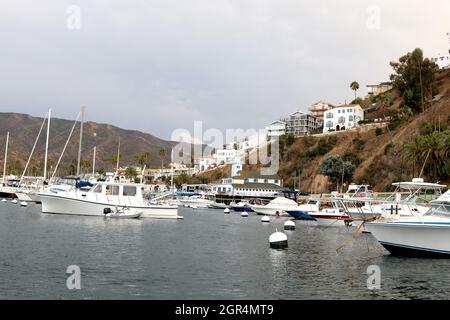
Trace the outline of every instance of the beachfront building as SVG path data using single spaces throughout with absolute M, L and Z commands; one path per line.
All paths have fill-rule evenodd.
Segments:
M 238 150 L 230 148 L 228 149 L 224 149 L 216 150 L 216 157 L 217 165 L 230 164 L 232 164 L 235 160 L 235 158 L 239 156 L 239 154 Z
M 304 136 L 308 135 L 319 127 L 316 117 L 310 113 L 300 112 L 302 111 L 297 111 L 289 115 L 289 117 L 283 120 L 286 124 L 286 134 L 291 134 L 295 136 Z
M 439 69 L 449 69 L 450 67 L 450 55 L 447 55 L 439 54 L 435 57 L 432 57 L 430 60 L 436 64 L 438 65 Z
M 277 120 L 272 122 L 265 128 L 267 133 L 267 140 L 272 140 L 272 139 L 286 134 L 286 122 L 285 122 L 281 120 Z
M 170 168 L 154 169 L 146 169 L 144 173 L 144 178 L 145 180 L 158 179 L 164 176 L 165 177 L 175 176 L 178 176 L 182 174 L 187 174 L 185 175 L 191 176 L 196 173 L 198 172 L 197 168 L 187 167 L 186 165 L 182 164 L 178 164 L 172 163 L 174 164 L 169 164 Z
M 323 131 L 324 133 L 328 132 L 345 130 L 353 128 L 357 126 L 359 121 L 364 120 L 364 112 L 360 105 L 356 104 L 351 105 L 343 105 L 337 106 L 332 109 L 325 112 L 324 117 L 324 122 L 325 120 Z
M 318 127 L 322 126 L 324 122 L 324 113 L 334 107 L 333 105 L 324 101 L 320 100 L 309 107 L 309 112 L 316 117 L 318 123 Z
M 230 178 L 222 179 L 222 183 L 213 185 L 210 186 L 210 192 L 217 195 L 239 196 L 250 197 L 274 197 L 279 193 L 282 188 L 282 179 L 277 175 L 261 175 L 256 172 L 242 172 L 240 176 Z
M 239 156 L 244 156 L 246 153 L 261 147 L 265 146 L 267 141 L 267 133 L 264 129 L 259 132 L 255 132 L 254 134 L 244 137 L 240 142 L 236 143 L 237 148 Z
M 194 168 L 195 168 L 199 171 L 203 171 L 211 169 L 217 166 L 217 160 L 215 156 L 208 156 L 210 157 L 206 157 L 194 158 Z
M 374 85 L 366 85 L 369 97 L 371 95 L 378 95 L 388 91 L 392 89 L 392 87 L 393 87 L 391 82 L 381 82 L 380 84 Z

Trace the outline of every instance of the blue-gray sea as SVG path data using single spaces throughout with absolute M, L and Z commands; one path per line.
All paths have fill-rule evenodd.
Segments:
M 296 231 L 287 231 L 289 246 L 286 250 L 270 249 L 268 239 L 275 229 L 282 230 L 286 218 L 273 218 L 270 224 L 261 224 L 261 217 L 254 214 L 245 219 L 235 212 L 225 216 L 222 210 L 192 209 L 179 209 L 184 220 L 107 220 L 102 217 L 89 217 L 42 214 L 40 205 L 32 204 L 25 208 L 3 201 L 0 205 L 0 298 L 5 299 L 448 299 L 450 295 L 450 259 L 401 258 L 392 256 L 380 246 L 371 234 L 359 234 L 337 255 L 336 248 L 352 235 L 354 228 L 321 228 L 302 222 L 296 222 Z M 69 290 L 66 285 L 67 269 L 71 265 L 79 266 L 81 273 L 81 289 Z M 367 285 L 367 268 L 372 265 L 380 267 L 380 289 L 370 290 Z

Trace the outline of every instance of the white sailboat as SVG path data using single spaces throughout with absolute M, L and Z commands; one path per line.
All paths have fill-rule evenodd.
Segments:
M 39 202 L 40 200 L 37 193 L 43 189 L 45 182 L 47 178 L 48 148 L 49 136 L 50 131 L 51 109 L 48 109 L 47 115 L 42 124 L 27 162 L 21 177 L 18 190 L 17 189 L 16 195 L 19 200 L 23 202 Z M 44 163 L 44 174 L 42 178 L 36 177 L 25 177 L 28 167 L 43 128 L 46 120 L 47 122 L 47 129 L 45 150 Z

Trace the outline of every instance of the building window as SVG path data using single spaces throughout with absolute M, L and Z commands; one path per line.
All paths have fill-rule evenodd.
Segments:
M 333 113 L 329 112 L 330 113 L 326 113 L 326 118 L 333 118 Z
M 343 117 L 341 116 L 338 121 L 340 123 L 345 123 L 345 117 Z
M 332 121 L 328 121 L 326 124 L 327 129 L 328 128 L 332 128 L 333 126 L 333 122 Z
M 352 122 L 353 121 L 353 117 L 351 114 L 349 117 L 349 121 Z

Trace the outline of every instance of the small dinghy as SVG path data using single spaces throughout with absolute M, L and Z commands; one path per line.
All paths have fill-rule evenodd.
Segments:
M 106 218 L 123 219 L 128 219 L 139 218 L 142 214 L 144 212 L 133 209 L 129 209 L 128 207 L 120 208 L 116 207 L 114 212 L 111 208 L 105 208 L 104 210 L 104 214 Z

